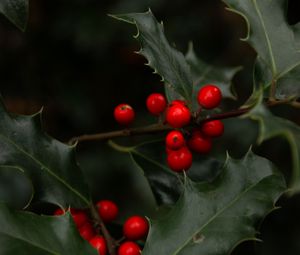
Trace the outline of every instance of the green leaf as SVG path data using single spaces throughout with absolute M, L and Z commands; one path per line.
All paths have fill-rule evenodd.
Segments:
M 286 119 L 275 116 L 259 101 L 253 109 L 245 116 L 259 122 L 259 134 L 258 143 L 262 143 L 262 142 L 275 137 L 279 136 L 283 137 L 287 140 L 289 144 L 291 149 L 291 153 L 293 164 L 293 172 L 290 185 L 294 192 L 296 191 L 300 191 L 300 127 L 294 123 Z
M 142 13 L 135 13 L 120 15 L 110 15 L 110 16 L 119 20 L 127 22 L 136 26 L 138 31 L 137 35 L 134 37 L 140 42 L 141 48 L 138 53 L 144 56 L 148 61 L 148 65 L 154 69 L 154 72 L 159 74 L 164 82 L 172 89 L 190 103 L 192 100 L 193 88 L 192 77 L 189 66 L 186 61 L 182 53 L 170 46 L 164 34 L 163 24 L 158 22 L 150 10 L 148 12 Z
M 165 164 L 161 163 L 164 162 L 163 158 L 164 152 L 161 151 L 161 148 L 164 148 L 161 143 L 147 143 L 133 147 L 129 147 L 121 146 L 111 141 L 109 143 L 111 147 L 119 151 L 129 153 L 133 161 L 143 172 L 148 181 L 155 198 L 158 205 L 166 204 L 169 205 L 174 204 L 177 200 L 182 190 L 182 183 L 179 176 L 172 172 Z
M 82 173 L 77 164 L 75 158 L 75 147 L 66 145 L 46 135 L 41 128 L 40 113 L 30 116 L 16 115 L 12 115 L 7 112 L 1 100 L 0 101 L 0 166 L 10 166 L 22 169 L 24 172 L 32 181 L 35 192 L 33 200 L 52 203 L 64 207 L 71 205 L 75 207 L 86 207 L 89 203 L 89 197 L 88 188 L 84 180 Z
M 164 218 L 157 221 L 151 221 L 150 231 L 142 255 L 156 254 L 173 255 L 192 255 L 196 254 L 217 255 L 230 254 L 236 245 L 243 241 L 255 239 L 256 232 L 255 227 L 267 213 L 274 209 L 274 204 L 285 189 L 285 183 L 283 177 L 280 172 L 275 169 L 273 164 L 265 158 L 259 157 L 250 152 L 242 159 L 238 161 L 228 157 L 221 173 L 212 183 L 194 183 L 187 177 L 184 188 L 184 192 L 172 210 Z
M 17 209 L 21 209 L 26 207 L 31 201 L 33 194 L 33 190 L 32 183 L 24 173 L 22 169 L 16 167 L 4 166 L 0 166 L 0 202 L 4 202 L 10 206 Z
M 248 28 L 248 33 L 245 39 L 257 52 L 259 56 L 264 63 L 264 73 L 270 73 L 271 79 L 265 80 L 263 85 L 267 88 L 271 85 L 272 80 L 277 84 L 276 97 L 281 99 L 292 96 L 300 97 L 300 52 L 299 35 L 299 24 L 297 27 L 289 26 L 286 20 L 285 14 L 287 2 L 286 0 L 278 0 L 274 1 L 266 0 L 223 0 L 228 5 L 230 10 L 242 16 L 246 20 Z
M 194 88 L 193 103 L 194 107 L 198 107 L 197 96 L 198 91 L 203 85 L 208 84 L 215 84 L 221 89 L 223 97 L 230 98 L 234 99 L 235 97 L 232 92 L 231 86 L 231 82 L 236 73 L 241 70 L 241 67 L 233 67 L 235 68 L 230 67 L 224 68 L 226 67 L 218 67 L 210 65 L 200 60 L 197 56 L 195 52 L 192 44 L 190 44 L 188 51 L 186 55 L 186 59 L 191 68 L 194 83 Z
M 0 12 L 6 16 L 11 22 L 17 26 L 20 30 L 25 31 L 27 23 L 28 17 L 28 0 L 1 0 L 0 3 Z
M 28 254 L 33 255 L 64 255 L 68 254 L 79 255 L 95 255 L 99 253 L 95 250 L 84 240 L 80 236 L 69 212 L 62 216 L 39 216 L 29 212 L 22 212 L 14 211 L 8 208 L 3 204 L 0 203 L 0 254 L 3 255 Z
M 166 154 L 163 142 L 159 141 L 146 143 L 133 147 L 124 147 L 110 141 L 110 145 L 118 151 L 129 153 L 133 161 L 141 170 L 147 179 L 158 205 L 173 205 L 178 199 L 183 189 L 183 184 L 184 180 L 182 175 L 176 173 L 170 170 L 166 163 Z M 205 157 L 200 159 L 194 159 L 192 167 L 187 171 L 187 175 L 194 181 L 205 181 L 212 180 L 219 172 L 220 162 L 214 159 Z

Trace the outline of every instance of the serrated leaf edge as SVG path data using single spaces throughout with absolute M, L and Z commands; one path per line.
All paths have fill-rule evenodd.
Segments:
M 192 234 L 190 238 L 183 243 L 178 249 L 173 252 L 172 251 L 172 255 L 176 255 L 192 240 L 194 236 L 203 230 L 210 222 L 216 218 L 221 214 L 233 204 L 240 199 L 242 195 L 247 193 L 250 190 L 257 185 L 262 181 L 271 176 L 276 175 L 274 174 L 267 176 L 260 180 L 260 181 L 253 184 L 241 193 L 221 210 L 214 215 L 210 220 L 199 229 Z M 244 238 L 235 244 L 233 246 L 230 252 L 241 243 L 245 241 L 260 241 L 255 236 L 247 238 Z M 263 216 L 261 222 L 268 214 L 277 209 L 278 208 L 274 205 L 278 199 L 284 192 L 283 190 L 273 201 L 273 208 L 272 208 Z M 184 193 L 188 186 L 189 186 L 193 184 L 199 184 L 201 183 L 196 183 L 191 180 L 186 176 L 185 175 L 184 189 Z M 226 154 L 226 159 L 222 168 L 225 168 L 229 161 L 230 160 L 236 160 L 230 156 L 228 152 Z M 253 154 L 253 153 L 251 149 L 251 146 L 246 154 L 245 154 L 244 159 L 245 161 L 249 154 Z M 150 224 L 150 230 L 151 228 L 151 224 Z M 222 172 L 219 174 L 222 174 L 223 170 Z
M 264 93 L 260 92 L 256 102 L 253 105 L 253 107 L 251 111 L 241 117 L 246 118 L 248 118 L 252 120 L 257 121 L 259 124 L 259 135 L 257 139 L 257 144 L 260 145 L 266 140 L 273 139 L 271 138 L 277 137 L 281 137 L 285 138 L 290 146 L 292 155 L 293 167 L 291 182 L 289 185 L 291 188 L 291 192 L 290 190 L 289 194 L 292 194 L 298 190 L 300 190 L 300 187 L 297 187 L 297 181 L 300 177 L 300 172 L 297 170 L 300 169 L 300 159 L 297 153 L 293 153 L 298 150 L 295 139 L 291 133 L 291 132 L 286 131 L 272 134 L 271 136 L 265 136 L 265 125 L 262 117 L 251 115 L 252 112 L 260 103 L 265 110 L 265 106 L 262 104 L 263 100 L 263 94 Z M 274 118 L 278 118 L 280 117 L 274 116 Z M 258 89 L 262 91 L 262 88 Z
M 254 7 L 256 10 L 257 14 L 259 17 L 261 25 L 262 25 L 266 40 L 268 47 L 269 56 L 271 61 L 271 65 L 272 75 L 274 80 L 278 80 L 283 77 L 294 69 L 300 65 L 300 61 L 290 67 L 279 73 L 277 73 L 277 67 L 275 59 L 273 53 L 272 45 L 269 37 L 267 32 L 266 31 L 265 24 L 261 13 L 257 5 L 257 0 L 252 0 Z M 254 50 L 256 50 L 255 49 L 249 41 L 251 28 L 250 22 L 245 14 L 233 8 L 227 3 L 226 4 L 226 0 L 221 0 L 229 7 L 225 7 L 225 9 L 231 12 L 235 13 L 239 15 L 245 20 L 247 28 L 247 34 L 244 38 L 240 38 L 241 41 L 244 41 L 249 43 Z M 265 84 L 267 89 L 271 84 L 271 81 L 267 84 Z M 295 49 L 295 52 L 300 52 L 300 49 L 298 50 Z
M 153 70 L 153 74 L 158 74 L 161 78 L 161 82 L 167 83 L 164 76 L 155 68 L 143 53 L 143 48 L 141 47 L 139 51 L 135 51 L 135 53 L 142 56 L 146 58 L 148 62 L 144 64 L 147 66 L 151 67 Z M 135 25 L 137 29 L 137 31 L 136 35 L 133 36 L 134 39 L 138 39 L 140 35 L 140 30 L 138 24 L 134 21 L 135 20 L 131 21 L 128 19 L 121 18 L 119 15 L 115 15 L 109 14 L 107 15 L 115 19 L 126 22 L 127 23 Z M 164 31 L 163 22 L 158 22 L 152 12 L 150 8 L 149 8 L 147 12 L 137 13 L 138 14 L 148 14 L 152 15 L 157 22 L 161 25 L 162 31 Z M 182 86 L 185 96 L 183 96 L 187 99 L 188 103 L 192 101 L 192 99 L 187 90 L 185 86 Z M 178 72 L 174 72 L 179 80 L 181 80 L 181 77 L 176 73 Z M 180 55 L 181 53 L 184 59 L 185 59 L 184 55 L 179 51 L 178 52 Z M 174 50 L 176 50 L 171 45 L 169 46 Z M 173 87 L 172 84 L 169 84 L 169 85 Z M 193 90 L 193 86 L 192 85 L 192 90 Z M 175 87 L 174 90 L 176 91 Z M 184 84 L 183 81 L 182 84 Z M 193 95 L 193 91 L 192 92 Z
M 32 160 L 50 175 L 60 182 L 61 183 L 80 198 L 86 205 L 90 205 L 90 201 L 87 199 L 79 192 L 61 178 L 56 174 L 51 171 L 51 169 L 43 164 L 43 163 L 21 148 L 14 142 L 10 139 L 2 134 L 0 134 L 0 138 L 1 137 L 9 143 L 26 156 Z M 47 134 L 42 128 L 42 117 L 43 107 L 37 112 L 33 114 L 29 115 L 16 114 L 12 114 L 8 112 L 3 102 L 3 100 L 1 96 L 0 97 L 1 104 L 3 109 L 10 118 L 14 119 L 17 117 L 21 117 L 25 118 L 29 120 L 33 120 L 33 124 L 38 125 L 39 130 L 40 128 L 42 133 L 45 136 L 62 144 L 73 153 L 75 153 L 75 151 L 76 145 L 68 145 L 63 143 Z M 76 161 L 75 163 L 77 165 L 78 165 Z

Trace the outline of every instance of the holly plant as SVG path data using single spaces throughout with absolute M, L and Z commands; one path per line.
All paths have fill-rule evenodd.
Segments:
M 0 178 L 7 178 L 11 172 L 17 174 L 19 182 L 29 182 L 32 189 L 24 210 L 15 210 L 3 197 L 0 206 L 0 255 L 20 254 L 127 255 L 193 255 L 197 254 L 214 255 L 230 254 L 239 243 L 248 240 L 258 240 L 259 226 L 266 215 L 277 208 L 276 203 L 281 196 L 293 196 L 300 191 L 300 129 L 298 125 L 284 117 L 275 116 L 271 107 L 285 105 L 294 109 L 300 108 L 300 25 L 288 25 L 285 15 L 286 0 L 224 0 L 228 12 L 233 12 L 242 17 L 247 25 L 247 34 L 242 40 L 249 44 L 257 54 L 253 69 L 253 94 L 238 108 L 229 110 L 224 108 L 224 101 L 236 98 L 230 83 L 241 67 L 215 67 L 206 63 L 197 56 L 191 42 L 185 55 L 169 44 L 165 35 L 163 23 L 159 22 L 151 11 L 110 16 L 115 19 L 127 23 L 137 29 L 135 37 L 140 46 L 138 53 L 145 57 L 147 64 L 161 79 L 165 89 L 163 94 L 153 91 L 144 102 L 149 113 L 156 122 L 146 126 L 132 127 L 139 110 L 125 102 L 115 102 L 116 107 L 110 111 L 120 129 L 105 133 L 82 135 L 63 143 L 45 134 L 40 120 L 41 112 L 28 116 L 13 114 L 7 111 L 2 99 L 0 105 Z M 155 198 L 157 208 L 164 208 L 156 219 L 143 215 L 132 215 L 122 223 L 120 234 L 111 231 L 111 227 L 122 212 L 114 201 L 108 200 L 93 201 L 83 174 L 76 161 L 76 146 L 92 140 L 105 143 L 121 153 L 126 153 L 142 171 Z M 242 158 L 233 158 L 225 151 L 223 160 L 212 157 L 211 151 L 221 139 L 228 123 L 238 118 L 251 119 L 260 126 L 257 140 Z M 283 137 L 289 143 L 292 166 L 290 178 L 286 178 L 269 159 L 255 154 L 253 148 L 259 147 L 261 143 L 275 137 Z M 25 30 L 28 13 L 28 0 L 1 0 L 0 11 L 20 29 Z M 53 205 L 54 209 L 51 215 L 40 215 L 29 210 L 34 203 L 47 203 Z M 139 144 L 121 143 L 118 137 L 142 136 L 145 140 Z

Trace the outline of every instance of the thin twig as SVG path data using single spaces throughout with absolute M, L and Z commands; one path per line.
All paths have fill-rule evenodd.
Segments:
M 172 130 L 171 126 L 161 123 L 157 123 L 159 124 L 155 124 L 147 126 L 135 128 L 119 130 L 110 132 L 99 133 L 95 134 L 87 134 L 71 138 L 68 143 L 72 145 L 77 142 L 89 141 L 100 140 L 107 140 L 118 137 L 124 137 L 128 136 L 141 135 L 152 134 L 170 130 Z M 196 124 L 202 124 L 205 122 L 212 120 L 218 120 L 231 118 L 240 116 L 250 111 L 252 107 L 242 108 L 235 110 L 223 113 L 211 115 L 198 121 L 196 117 Z M 278 105 L 286 104 L 295 107 L 300 108 L 300 102 L 293 101 L 289 98 L 290 99 L 278 100 L 273 100 L 266 102 L 266 106 L 270 107 Z
M 97 140 L 107 140 L 118 137 L 130 136 L 135 135 L 152 134 L 164 131 L 167 131 L 172 129 L 170 126 L 159 123 L 143 127 L 127 129 L 120 130 L 109 132 L 93 134 L 89 134 L 83 135 L 76 137 L 71 138 L 68 143 L 71 145 L 75 143 L 76 142 L 88 141 Z
M 300 108 L 300 102 L 294 101 L 295 102 L 291 102 L 290 105 L 296 108 Z
M 120 239 L 116 240 L 116 243 L 119 245 L 126 239 L 123 235 Z
M 108 249 L 108 253 L 111 255 L 116 255 L 116 247 L 117 243 L 115 239 L 111 236 L 104 223 L 102 219 L 98 213 L 94 205 L 92 203 L 90 207 L 91 214 L 93 218 L 99 227 L 105 239 Z
M 121 137 L 137 135 L 141 135 L 157 133 L 164 131 L 172 130 L 173 128 L 168 125 L 160 124 L 156 124 L 148 126 L 136 128 L 119 130 L 110 132 L 99 133 L 95 134 L 87 134 L 80 136 L 71 138 L 68 143 L 71 145 L 75 143 L 76 142 L 90 141 L 99 140 L 107 140 L 118 137 Z M 212 115 L 205 119 L 200 121 L 202 122 L 219 119 L 224 119 L 239 116 L 249 111 L 250 109 L 251 108 L 246 108 L 244 109 L 240 109 L 225 113 Z
M 272 79 L 271 85 L 270 89 L 269 102 L 271 102 L 275 100 L 276 91 L 276 87 L 277 81 L 274 79 Z
M 199 121 L 198 124 L 203 124 L 205 122 L 213 120 L 217 120 L 226 119 L 234 117 L 237 117 L 242 115 L 248 112 L 253 108 L 250 107 L 248 108 L 243 108 L 236 110 L 223 113 L 219 114 L 215 114 L 207 117 Z

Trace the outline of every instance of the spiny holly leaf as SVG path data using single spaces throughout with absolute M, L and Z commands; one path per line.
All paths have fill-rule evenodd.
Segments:
M 85 182 L 80 169 L 77 165 L 75 158 L 75 147 L 68 146 L 46 135 L 41 128 L 40 113 L 30 116 L 25 116 L 19 115 L 13 116 L 7 112 L 1 100 L 0 101 L 0 166 L 9 166 L 21 168 L 24 172 L 32 181 L 35 192 L 34 196 L 34 200 L 52 203 L 61 206 L 67 206 L 71 205 L 75 207 L 83 207 L 89 204 L 89 199 L 88 188 Z
M 146 143 L 133 147 L 126 147 L 118 145 L 110 141 L 110 145 L 117 150 L 120 151 L 129 153 L 133 161 L 143 172 L 149 183 L 158 205 L 173 205 L 178 199 L 182 191 L 182 185 L 183 181 L 182 175 L 177 174 L 169 169 L 169 168 L 166 164 L 166 154 L 164 144 L 160 141 Z M 220 162 L 214 159 L 205 157 L 204 159 L 200 159 L 194 160 L 191 168 L 187 173 L 192 180 L 203 181 L 212 180 L 219 172 L 219 168 Z
M 147 143 L 134 147 L 126 147 L 118 145 L 111 141 L 109 143 L 113 149 L 114 148 L 119 151 L 129 153 L 132 159 L 143 172 L 149 183 L 151 189 L 153 193 L 158 205 L 165 204 L 169 205 L 174 203 L 178 198 L 182 189 L 180 178 L 166 166 L 163 162 L 162 156 L 164 153 L 160 149 L 164 147 L 159 143 Z
M 79 255 L 98 255 L 97 251 L 90 246 L 85 240 L 81 238 L 69 212 L 62 216 L 39 216 L 29 212 L 14 211 L 8 208 L 3 204 L 0 203 L 0 254 L 3 255 L 28 254 L 33 255 L 64 255 L 68 254 Z
M 28 16 L 28 0 L 1 0 L 0 3 L 0 12 L 3 14 L 13 23 L 20 29 L 23 31 L 27 28 L 26 27 Z
M 114 18 L 137 26 L 138 34 L 135 36 L 141 45 L 141 49 L 138 53 L 144 56 L 148 61 L 148 65 L 152 67 L 156 73 L 160 75 L 165 83 L 169 84 L 170 88 L 180 95 L 189 102 L 191 102 L 193 90 L 192 77 L 189 66 L 186 61 L 182 53 L 170 46 L 164 34 L 163 24 L 158 22 L 150 10 L 148 12 L 142 13 L 135 13 L 120 15 L 110 15 Z
M 285 188 L 285 183 L 283 177 L 279 171 L 275 170 L 274 165 L 266 159 L 257 156 L 250 152 L 242 159 L 238 160 L 228 158 L 220 175 L 212 183 L 196 183 L 187 178 L 184 187 L 184 192 L 172 210 L 163 219 L 156 221 L 151 221 L 150 231 L 142 255 L 156 254 L 173 255 L 192 255 L 196 254 L 215 255 L 220 255 L 229 254 L 237 244 L 242 241 L 255 239 L 256 232 L 255 227 L 260 220 L 269 212 L 274 209 L 274 204 Z
M 198 107 L 197 96 L 196 94 L 203 85 L 208 84 L 215 84 L 221 89 L 223 97 L 230 98 L 235 98 L 232 92 L 231 86 L 231 82 L 236 73 L 241 70 L 241 67 L 233 67 L 235 68 L 230 67 L 226 68 L 222 67 L 217 67 L 207 64 L 199 59 L 196 54 L 191 43 L 190 43 L 188 51 L 186 55 L 186 59 L 191 68 L 194 83 L 194 88 L 193 103 L 194 107 Z
M 292 159 L 293 161 L 293 172 L 291 181 L 290 186 L 294 191 L 300 191 L 300 127 L 294 123 L 286 119 L 275 116 L 262 104 L 260 99 L 256 105 L 246 116 L 250 118 L 259 122 L 259 126 L 260 128 L 258 142 L 261 143 L 266 140 L 279 136 L 285 137 L 290 145 Z
M 248 99 L 246 103 L 244 103 L 243 107 L 247 108 L 251 108 L 255 105 L 257 104 L 258 98 L 259 98 L 264 94 L 269 94 L 265 92 L 264 91 L 264 84 L 268 84 L 268 81 L 272 80 L 272 74 L 265 70 L 268 70 L 267 64 L 264 61 L 260 56 L 257 56 L 253 65 L 253 90 L 251 95 Z
M 257 52 L 259 56 L 265 64 L 264 73 L 269 73 L 272 80 L 266 80 L 262 81 L 265 88 L 269 87 L 273 80 L 277 85 L 276 96 L 279 98 L 284 98 L 292 96 L 300 97 L 300 45 L 298 40 L 299 38 L 299 26 L 295 28 L 289 26 L 286 20 L 285 13 L 287 2 L 286 0 L 278 0 L 274 1 L 266 0 L 223 0 L 228 5 L 230 10 L 239 14 L 246 20 L 248 27 L 248 33 L 245 39 Z
M 33 190 L 32 183 L 27 176 L 25 176 L 24 172 L 21 168 L 6 166 L 0 166 L 0 202 L 3 202 L 7 204 L 11 207 L 19 209 L 25 208 L 31 201 L 33 194 Z

